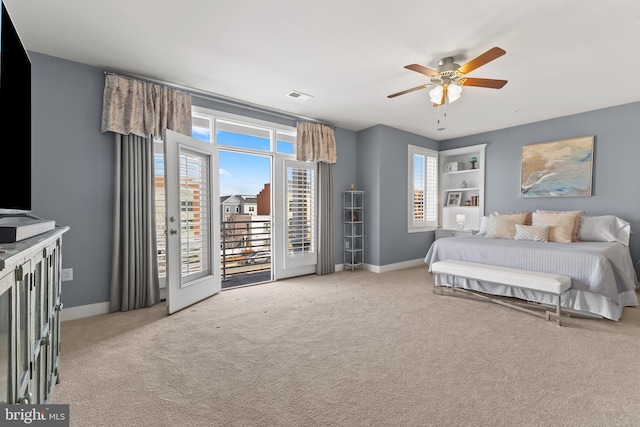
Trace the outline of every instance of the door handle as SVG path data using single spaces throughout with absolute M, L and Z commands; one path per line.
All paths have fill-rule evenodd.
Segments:
M 170 234 L 175 235 L 179 232 L 175 229 L 170 229 Z

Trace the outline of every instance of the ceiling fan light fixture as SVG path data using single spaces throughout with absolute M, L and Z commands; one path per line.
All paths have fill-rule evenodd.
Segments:
M 455 102 L 457 100 L 461 97 L 462 88 L 460 85 L 456 84 L 449 84 L 448 89 L 448 99 L 449 103 Z
M 450 84 L 446 84 L 447 88 L 447 99 L 448 103 L 456 102 L 461 96 L 462 88 L 459 84 L 451 83 Z M 442 96 L 444 91 L 444 85 L 438 85 L 432 89 L 429 93 L 430 99 L 434 104 L 441 104 L 442 100 Z
M 429 91 L 430 101 L 436 104 L 440 104 L 442 97 L 443 91 L 443 87 L 439 85 Z

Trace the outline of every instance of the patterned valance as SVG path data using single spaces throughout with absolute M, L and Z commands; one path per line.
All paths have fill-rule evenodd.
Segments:
M 297 160 L 306 161 L 314 161 L 334 164 L 337 160 L 335 134 L 334 129 L 329 126 L 321 124 L 304 122 L 298 122 L 297 127 L 297 143 L 296 148 L 297 156 Z
M 162 136 L 162 129 L 168 129 L 191 136 L 191 95 L 162 86 L 112 74 L 106 74 L 103 101 L 102 124 L 101 132 L 110 131 L 125 135 L 132 134 L 143 137 L 156 136 Z

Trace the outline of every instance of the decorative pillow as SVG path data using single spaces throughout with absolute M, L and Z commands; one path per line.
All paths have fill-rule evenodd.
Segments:
M 548 226 L 549 228 L 549 232 L 548 241 L 553 242 L 565 242 L 569 243 L 572 242 L 572 234 L 575 218 L 575 214 L 571 213 L 564 213 L 552 214 L 548 213 L 534 212 L 532 215 L 532 225 L 541 227 Z
M 517 224 L 523 225 L 525 218 L 525 214 L 509 215 L 497 215 L 491 214 L 489 222 L 489 226 L 485 238 L 513 239 L 516 231 L 515 226 Z
M 561 211 L 541 210 L 536 211 L 540 213 L 559 214 L 570 213 L 575 215 L 574 227 L 572 231 L 572 241 L 575 242 L 579 240 L 577 235 L 580 223 L 580 219 L 582 214 L 585 212 L 581 210 L 573 211 Z
M 524 225 L 531 225 L 532 223 L 532 213 L 528 211 L 515 211 L 511 212 L 495 212 L 492 214 L 497 215 L 516 215 L 525 214 L 525 220 Z
M 480 226 L 478 234 L 481 235 L 486 235 L 488 230 L 490 220 L 489 216 L 482 216 L 480 219 Z
M 515 224 L 516 232 L 514 239 L 517 240 L 531 240 L 535 241 L 548 242 L 549 227 L 533 226 Z
M 588 216 L 582 215 L 578 234 L 578 238 L 583 241 L 619 242 L 628 247 L 631 231 L 629 223 L 613 215 L 595 216 Z

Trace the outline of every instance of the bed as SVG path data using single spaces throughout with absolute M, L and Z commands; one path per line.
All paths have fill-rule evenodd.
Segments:
M 435 262 L 448 259 L 474 262 L 492 265 L 566 275 L 570 277 L 572 282 L 571 287 L 562 298 L 562 310 L 589 315 L 593 315 L 617 321 L 621 318 L 624 307 L 638 306 L 637 292 L 638 282 L 628 245 L 617 241 L 591 241 L 557 242 L 495 238 L 487 238 L 485 234 L 478 234 L 467 237 L 449 237 L 436 240 L 429 249 L 424 260 L 428 266 Z M 451 286 L 489 294 L 516 298 L 551 305 L 555 304 L 550 295 L 536 291 L 448 275 L 434 275 L 435 286 Z

